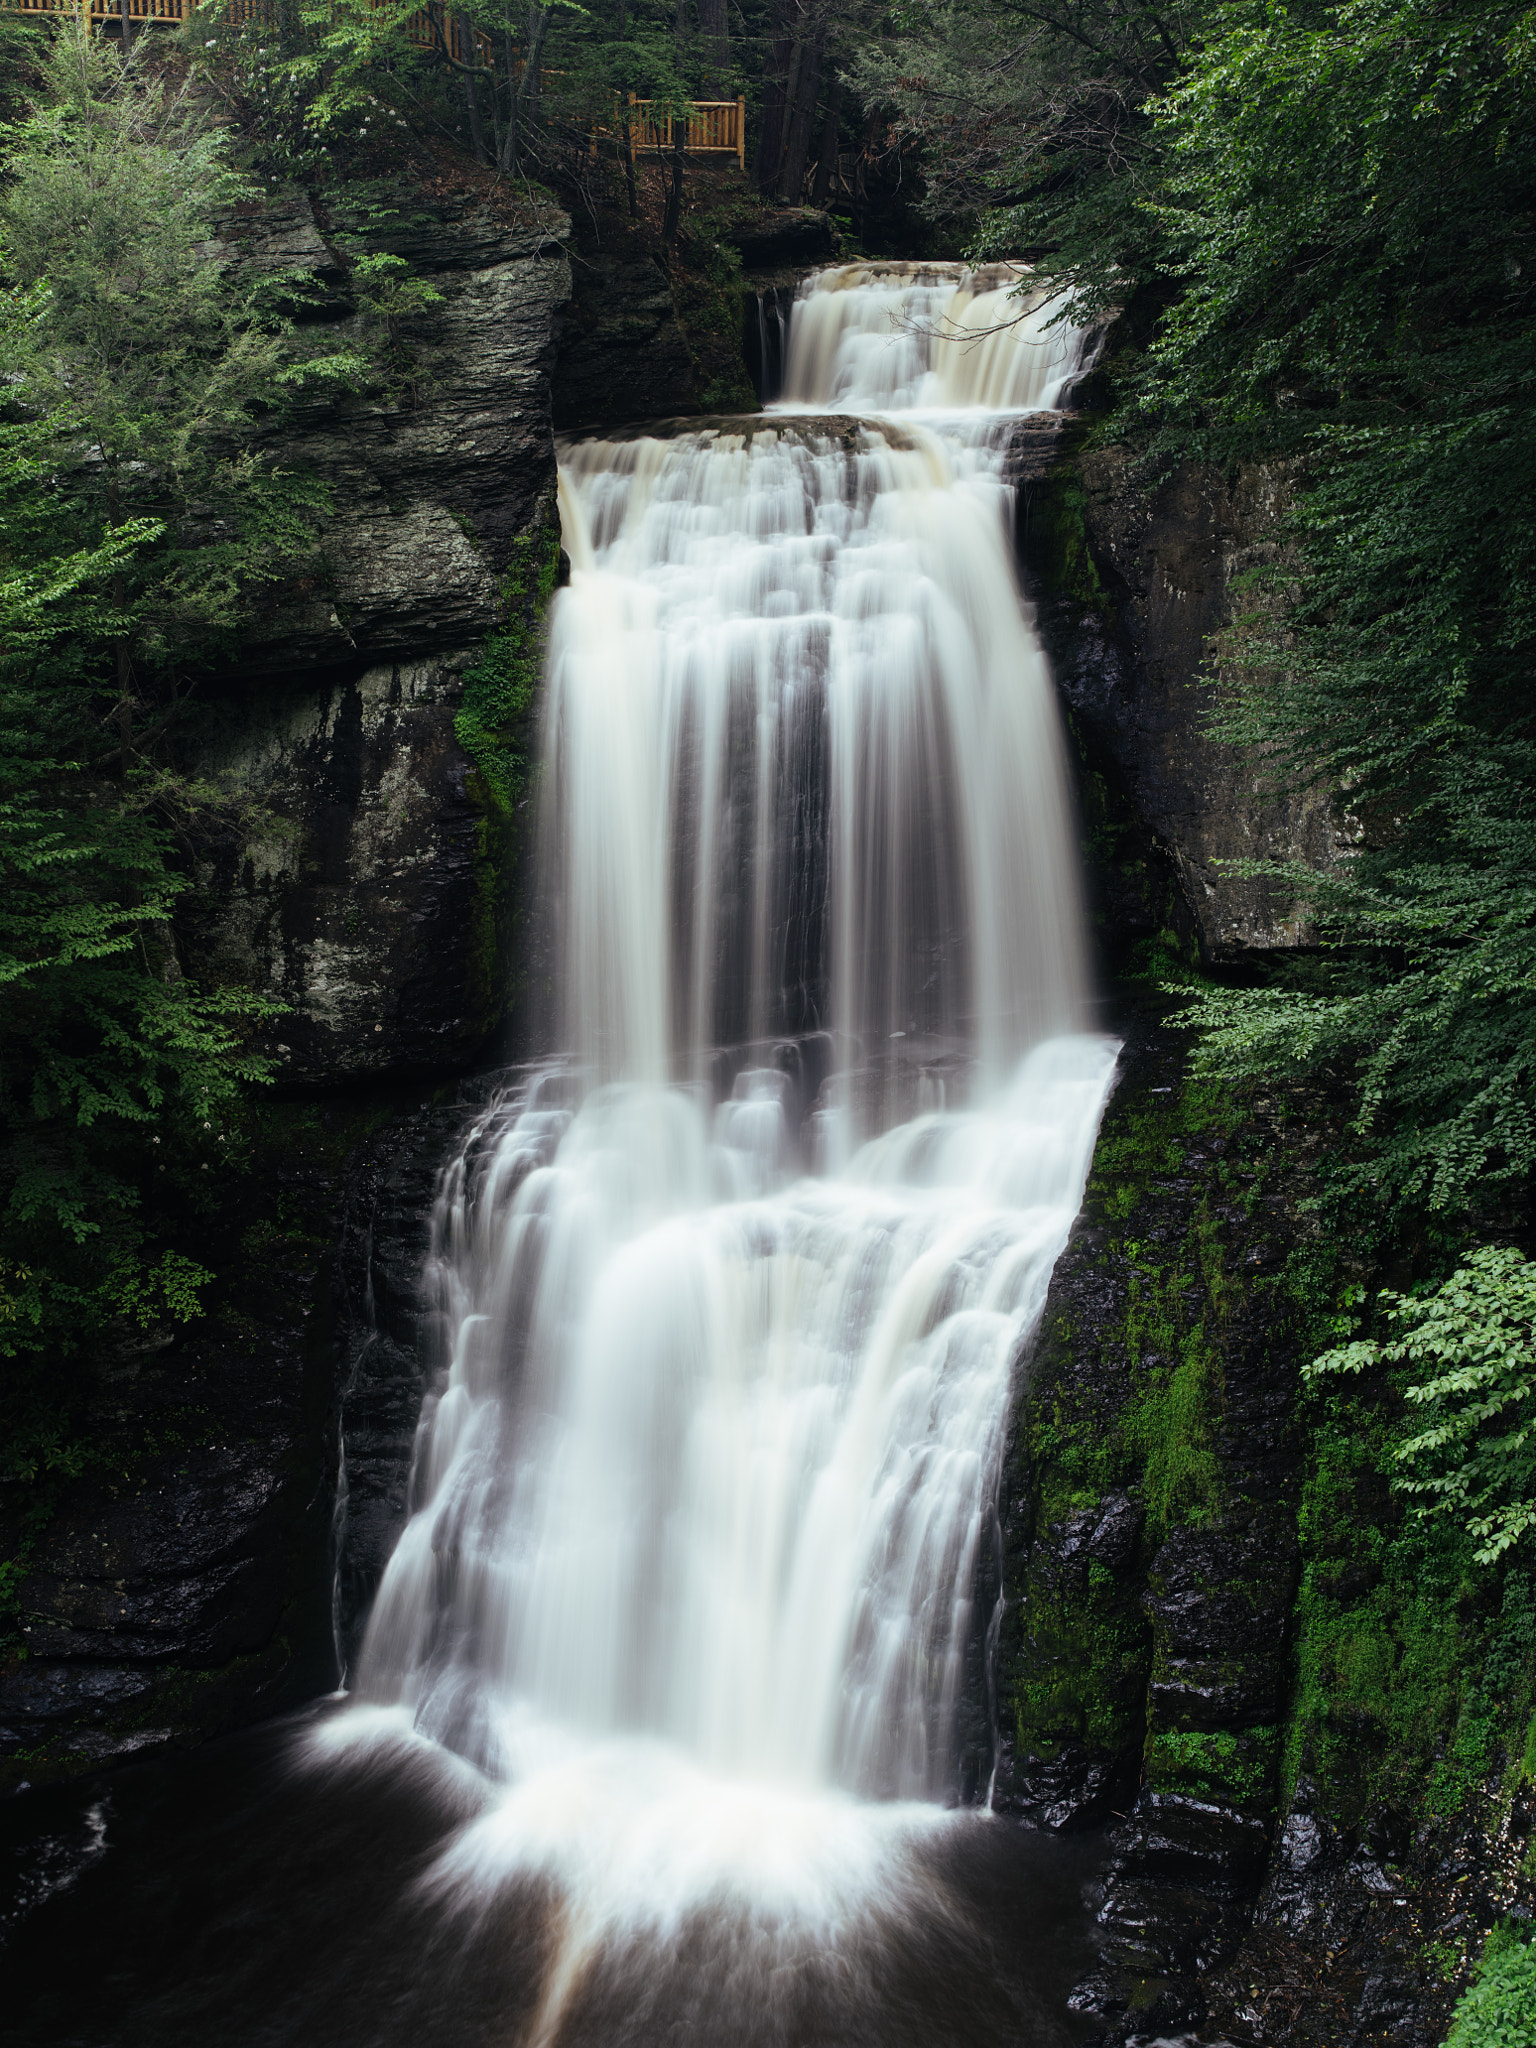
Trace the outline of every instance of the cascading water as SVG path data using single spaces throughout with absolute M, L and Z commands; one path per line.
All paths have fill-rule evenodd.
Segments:
M 519 2040 L 667 2039 L 681 2012 L 703 2040 L 932 2040 L 901 2029 L 878 1982 L 898 1950 L 953 1938 L 962 1914 L 939 1869 L 976 1561 L 996 1484 L 1011 1376 L 1082 1195 L 1114 1048 L 1084 1034 L 1085 960 L 1069 805 L 1050 679 L 1011 573 L 1002 455 L 1010 417 L 1052 403 L 1072 369 L 1073 334 L 1040 306 L 1020 325 L 1000 275 L 858 266 L 813 278 L 793 309 L 783 405 L 730 428 L 581 444 L 564 451 L 560 504 L 573 575 L 553 614 L 544 745 L 542 895 L 554 920 L 561 1057 L 496 1100 L 443 1184 L 434 1237 L 453 1362 L 421 1418 L 409 1520 L 375 1601 L 352 1707 L 314 1738 L 324 1755 L 425 1742 L 463 1761 L 467 1823 L 424 1880 L 427 1895 L 477 1913 L 514 1894 L 544 1915 L 539 1990 Z M 822 2019 L 794 2017 L 815 1976 Z

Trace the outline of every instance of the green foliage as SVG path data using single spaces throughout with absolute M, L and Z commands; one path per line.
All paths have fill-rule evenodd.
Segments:
M 487 640 L 479 662 L 466 673 L 464 699 L 454 723 L 457 739 L 478 769 L 491 800 L 504 815 L 521 800 L 528 772 L 528 725 L 541 677 L 546 609 L 559 577 L 560 529 L 547 505 L 540 528 L 517 539 L 501 588 L 502 629 Z
M 581 191 L 591 170 L 594 129 L 612 153 L 626 131 L 629 94 L 648 100 L 657 114 L 683 110 L 708 81 L 724 90 L 700 37 L 666 0 L 535 0 L 525 7 L 506 0 L 465 0 L 462 6 L 399 0 L 306 0 L 257 20 L 247 20 L 237 0 L 209 0 L 188 24 L 187 41 L 235 105 L 262 172 L 286 179 L 305 179 L 381 153 L 381 146 L 412 136 L 449 134 L 504 175 L 552 177 Z
M 210 1271 L 180 1252 L 166 1251 L 156 1266 L 147 1269 L 130 1257 L 121 1258 L 112 1276 L 113 1305 L 118 1315 L 146 1330 L 163 1319 L 187 1322 L 204 1314 L 199 1292 L 214 1278 Z
M 1472 1251 L 1443 1286 L 1425 1296 L 1381 1295 L 1383 1314 L 1400 1333 L 1386 1342 L 1362 1339 L 1320 1355 L 1307 1369 L 1308 1376 L 1359 1372 L 1382 1363 L 1402 1368 L 1403 1394 L 1416 1413 L 1395 1449 L 1397 1487 L 1415 1498 L 1420 1514 L 1449 1515 L 1473 1537 L 1477 1564 L 1492 1565 L 1536 1522 L 1536 1266 L 1508 1248 L 1485 1247 Z
M 1150 1734 L 1144 1758 L 1147 1782 L 1157 1789 L 1180 1791 L 1202 1798 L 1233 1802 L 1251 1809 L 1272 1804 L 1280 1732 L 1275 1726 L 1242 1731 L 1242 1733 L 1159 1730 Z
M 1317 1381 L 1298 1533 L 1304 1560 L 1296 1629 L 1296 1679 L 1286 1761 L 1291 1775 L 1304 1766 L 1317 1778 L 1332 1808 L 1348 1821 L 1381 1806 L 1432 1816 L 1458 1812 L 1506 1754 L 1520 1771 L 1536 1695 L 1536 1600 L 1516 1554 L 1491 1570 L 1476 1565 L 1472 1541 L 1453 1519 L 1406 1516 L 1397 1511 L 1392 1486 L 1398 1442 L 1376 1387 L 1328 1378 Z
M 1475 1979 L 1458 2002 L 1444 2048 L 1525 2048 L 1536 2035 L 1536 1947 L 1527 1928 L 1519 1929 L 1505 1923 L 1489 1933 Z
M 888 114 L 896 141 L 921 151 L 925 211 L 936 219 L 976 224 L 969 253 L 978 260 L 1028 255 L 1073 289 L 1081 307 L 1098 311 L 1122 302 L 1138 277 L 1151 272 L 1161 238 L 1159 224 L 1143 202 L 1157 190 L 1155 168 L 1160 152 L 1146 106 L 1176 75 L 1202 19 L 1199 11 L 1172 13 L 1096 0 L 1061 10 L 1003 0 L 957 0 L 940 10 L 898 9 L 885 34 L 864 42 L 850 73 L 865 102 Z
M 1531 107 L 1519 30 L 1525 14 L 1518 0 L 1346 0 L 1344 5 L 1211 9 L 1198 52 L 1156 110 L 1166 153 L 1162 196 L 1151 203 L 1170 238 L 1169 269 L 1183 284 L 1152 349 L 1157 407 L 1173 401 L 1267 421 L 1276 402 L 1365 396 L 1389 378 L 1424 398 L 1445 385 L 1444 371 L 1488 355 L 1475 329 L 1489 318 L 1526 320 L 1531 286 L 1505 269 L 1510 252 L 1529 233 Z
M 357 257 L 351 270 L 357 304 L 364 319 L 380 326 L 392 342 L 397 337 L 400 322 L 441 303 L 443 295 L 424 280 L 414 277 L 405 259 L 389 253 L 372 253 Z
M 1465 1649 L 1454 1620 L 1460 1576 L 1455 1545 L 1407 1536 L 1394 1524 L 1382 1469 L 1386 1430 L 1371 1404 L 1343 1397 L 1328 1408 L 1313 1430 L 1298 1527 L 1304 1565 L 1297 1614 L 1297 1683 L 1291 1723 L 1289 1766 L 1293 1774 L 1302 1761 L 1348 1818 L 1377 1802 L 1411 1801 L 1422 1792 L 1438 1746 L 1447 1743 L 1459 1717 Z
M 1349 0 L 1339 5 L 1212 5 L 1174 17 L 1093 5 L 1068 11 L 964 0 L 933 18 L 897 10 L 853 67 L 861 88 L 923 152 L 930 210 L 981 214 L 975 254 L 1024 254 L 1073 287 L 1081 310 L 1124 309 L 1143 350 L 1115 359 L 1160 457 L 1287 453 L 1296 490 L 1289 549 L 1222 655 L 1216 736 L 1242 747 L 1260 781 L 1277 794 L 1331 794 L 1339 812 L 1341 855 L 1322 876 L 1289 864 L 1243 866 L 1292 895 L 1325 952 L 1314 986 L 1207 990 L 1192 1009 L 1206 1073 L 1221 1080 L 1325 1076 L 1353 1099 L 1350 1144 L 1323 1194 L 1338 1216 L 1461 1217 L 1491 1197 L 1524 1193 L 1536 1164 L 1529 1080 L 1536 1062 L 1536 862 L 1529 680 L 1536 654 L 1536 128 L 1529 15 L 1520 0 Z M 1065 552 L 1056 574 L 1087 603 L 1077 564 Z
M 159 754 L 210 660 L 234 642 L 249 587 L 280 575 L 309 548 L 319 494 L 249 452 L 257 419 L 281 404 L 285 375 L 305 376 L 269 291 L 214 254 L 214 224 L 248 196 L 226 157 L 226 140 L 140 51 L 126 66 L 77 24 L 64 23 L 40 51 L 30 106 L 6 134 L 0 319 L 8 375 L 0 428 L 0 1127 L 0 1353 L 11 1360 L 6 1390 L 11 1450 L 27 1470 L 49 1469 L 58 1419 L 30 1365 L 101 1341 L 105 1332 L 194 1315 L 205 1270 L 168 1240 L 174 1212 L 208 1207 L 211 1163 L 247 1084 L 268 1071 L 251 1033 L 275 1006 L 238 988 L 194 986 L 179 967 L 170 920 L 199 837 L 244 815 L 241 794 L 180 778 Z
M 1536 1164 L 1530 1084 L 1536 1041 L 1536 839 L 1528 682 L 1536 649 L 1536 319 L 1530 258 L 1536 234 L 1536 136 L 1515 7 L 1377 0 L 1324 12 L 1224 13 L 1186 81 L 1162 105 L 1172 167 L 1160 218 L 1177 245 L 1183 290 L 1152 348 L 1145 403 L 1214 445 L 1233 434 L 1304 453 L 1292 559 L 1275 572 L 1298 585 L 1279 620 L 1238 635 L 1221 668 L 1227 700 L 1213 730 L 1248 750 L 1270 787 L 1334 792 L 1348 851 L 1327 874 L 1254 865 L 1292 891 L 1326 949 L 1330 973 L 1322 989 L 1211 992 L 1195 1008 L 1207 1071 L 1223 1075 L 1325 1073 L 1344 1081 L 1354 1101 L 1353 1143 L 1331 1192 L 1346 1207 L 1459 1216 L 1501 1190 L 1523 1191 Z

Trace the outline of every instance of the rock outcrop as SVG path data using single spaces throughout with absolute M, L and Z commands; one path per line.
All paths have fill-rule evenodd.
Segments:
M 1278 1794 L 1287 1633 L 1299 1569 L 1295 1525 L 1301 1458 L 1293 1418 L 1298 1362 L 1278 1273 L 1298 1226 L 1284 1186 L 1264 1162 L 1265 1124 L 1185 1077 L 1185 1046 L 1151 1014 L 1133 1018 L 1080 1219 L 1057 1267 L 1019 1397 L 1001 1507 L 1004 1596 L 995 1675 L 1000 1740 L 993 1805 L 1055 1832 L 1117 1820 L 1099 1902 L 1102 1967 L 1082 1985 L 1077 2006 L 1141 2032 L 1199 2017 L 1199 1977 L 1232 1952 L 1248 1923 L 1263 1878 Z
M 371 321 L 359 256 L 398 255 L 437 298 L 370 347 L 380 372 L 369 390 L 307 402 L 268 441 L 276 463 L 329 493 L 316 561 L 260 599 L 231 663 L 207 681 L 181 741 L 180 768 L 231 799 L 223 840 L 201 844 L 175 919 L 180 962 L 207 984 L 252 987 L 283 1007 L 265 1032 L 287 1099 L 261 1103 L 215 1162 L 222 1183 L 197 1250 L 217 1275 L 202 1322 L 160 1328 L 97 1367 L 80 1433 L 85 1465 L 29 1499 L 33 1525 L 0 1529 L 0 1554 L 19 1563 L 24 1654 L 0 1667 L 0 1779 L 42 1781 L 155 1745 L 193 1740 L 329 1687 L 336 1677 L 332 1537 L 344 1408 L 355 1535 L 404 1475 L 375 1478 L 372 1437 L 407 1459 L 424 1366 L 385 1415 L 373 1394 L 359 1318 L 386 1348 L 405 1313 L 369 1260 L 333 1261 L 351 1217 L 391 1211 L 405 1235 L 424 1232 L 453 1113 L 421 1108 L 421 1094 L 465 1069 L 497 1031 L 517 983 L 510 957 L 523 819 L 490 789 L 458 733 L 469 680 L 489 638 L 530 633 L 529 605 L 508 609 L 508 585 L 526 589 L 530 557 L 552 562 L 554 461 L 549 392 L 559 310 L 569 292 L 564 216 L 546 202 L 376 184 L 279 195 L 225 224 L 220 258 L 301 279 L 309 338 L 332 354 L 356 346 Z M 380 1165 L 347 1166 L 361 1137 L 405 1112 Z M 419 1258 L 395 1292 L 417 1289 Z
M 1285 884 L 1234 873 L 1238 863 L 1272 861 L 1326 867 L 1344 852 L 1341 824 L 1323 792 L 1279 795 L 1263 788 L 1250 756 L 1211 738 L 1204 727 L 1217 699 L 1210 674 L 1219 645 L 1249 614 L 1271 623 L 1275 599 L 1248 581 L 1277 562 L 1290 482 L 1281 468 L 1252 463 L 1230 475 L 1212 465 L 1184 464 L 1157 483 L 1146 482 L 1123 444 L 1083 446 L 1081 432 L 1068 439 L 1048 476 L 1027 486 L 1020 517 L 1021 547 L 1045 638 L 1083 756 L 1095 886 L 1113 946 L 1166 928 L 1195 937 L 1204 960 L 1218 964 L 1308 943 L 1308 932 Z
M 500 212 L 474 191 L 433 198 L 404 186 L 344 188 L 323 207 L 306 193 L 286 193 L 225 229 L 236 260 L 313 280 L 308 312 L 317 344 L 339 352 L 357 344 L 370 319 L 355 264 L 361 254 L 398 256 L 438 300 L 403 320 L 384 346 L 375 389 L 306 403 L 284 424 L 275 460 L 329 493 L 316 560 L 258 602 L 231 668 L 210 681 L 182 746 L 185 768 L 239 798 L 239 822 L 201 860 L 177 924 L 190 970 L 266 993 L 287 1012 L 270 1036 L 282 1079 L 308 1084 L 463 1069 L 497 1027 L 515 981 L 506 951 L 519 833 L 497 814 L 455 730 L 466 681 L 488 636 L 507 629 L 506 574 L 554 520 L 550 385 L 559 310 L 569 294 L 565 217 L 546 202 L 509 200 Z
M 43 1782 L 154 1747 L 191 1741 L 327 1689 L 334 1682 L 329 1545 L 335 1473 L 336 1383 L 332 1257 L 355 1118 L 295 1105 L 270 1109 L 208 1230 L 202 1252 L 223 1278 L 205 1318 L 187 1327 L 157 1325 L 116 1355 L 99 1359 L 75 1446 L 81 1469 L 40 1484 L 48 1512 L 34 1528 L 9 1520 L 0 1532 L 3 1554 L 19 1562 L 22 1656 L 0 1663 L 0 1786 Z

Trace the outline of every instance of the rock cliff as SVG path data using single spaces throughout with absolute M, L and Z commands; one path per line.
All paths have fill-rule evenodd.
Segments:
M 488 636 L 507 629 L 507 570 L 554 519 L 550 390 L 559 312 L 570 292 L 565 215 L 539 198 L 498 201 L 475 188 L 430 195 L 404 185 L 369 185 L 327 199 L 287 192 L 225 230 L 237 260 L 312 279 L 311 320 L 338 350 L 354 345 L 369 319 L 355 265 L 360 254 L 398 256 L 437 301 L 399 324 L 373 389 L 303 405 L 273 450 L 281 466 L 322 485 L 330 497 L 315 562 L 260 600 L 231 667 L 206 687 L 200 713 L 181 744 L 189 769 L 240 795 L 249 820 L 203 857 L 179 924 L 187 966 L 208 978 L 256 988 L 287 1007 L 276 1042 L 282 1079 L 314 1085 L 404 1072 L 441 1073 L 463 1068 L 499 1024 L 515 981 L 506 945 L 515 846 L 455 730 L 467 678 Z
M 1274 599 L 1255 587 L 1255 573 L 1276 565 L 1289 482 L 1281 470 L 1255 463 L 1230 474 L 1211 465 L 1186 463 L 1158 479 L 1145 477 L 1127 445 L 1096 445 L 1081 419 L 1063 439 L 1050 472 L 1027 488 L 1020 517 L 1021 553 L 1083 761 L 1089 848 L 1110 950 L 1165 927 L 1194 938 L 1205 961 L 1223 965 L 1308 942 L 1284 885 L 1234 873 L 1241 862 L 1278 861 L 1325 867 L 1343 852 L 1340 824 L 1321 793 L 1276 794 L 1262 788 L 1252 762 L 1204 730 L 1217 695 L 1209 677 L 1218 646 L 1269 614 Z
M 0 1780 L 31 1783 L 167 1742 L 190 1740 L 333 1684 L 332 1537 L 343 1399 L 367 1409 L 350 1277 L 332 1255 L 362 1192 L 369 1234 L 379 1177 L 346 1165 L 365 1133 L 408 1112 L 476 1057 L 501 1024 L 517 982 L 511 957 L 521 819 L 460 737 L 464 710 L 484 649 L 536 636 L 526 565 L 555 546 L 549 381 L 569 278 L 563 213 L 543 199 L 497 197 L 482 184 L 435 191 L 394 183 L 279 194 L 226 223 L 216 256 L 293 280 L 317 345 L 346 350 L 370 328 L 358 257 L 396 254 L 436 297 L 372 352 L 385 366 L 369 389 L 307 402 L 269 441 L 270 454 L 329 494 L 315 561 L 263 596 L 229 665 L 206 681 L 179 743 L 181 769 L 232 798 L 228 830 L 201 847 L 175 922 L 181 962 L 206 982 L 253 986 L 285 1007 L 268 1032 L 281 1088 L 253 1105 L 197 1250 L 218 1276 L 204 1322 L 147 1331 L 143 1343 L 96 1365 L 81 1472 L 51 1480 L 24 1528 L 0 1502 L 0 1554 L 20 1560 L 24 1655 L 0 1666 Z M 407 1174 L 411 1215 L 423 1230 L 444 1137 L 428 1110 L 421 1131 L 408 1119 L 390 1142 L 392 1186 Z M 370 1495 L 370 1462 L 360 1439 L 350 1472 L 360 1524 Z M 406 1406 L 390 1450 L 409 1443 L 420 1374 L 389 1397 Z

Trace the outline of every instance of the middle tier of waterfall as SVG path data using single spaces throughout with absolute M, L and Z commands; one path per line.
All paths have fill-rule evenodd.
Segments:
M 557 605 L 551 648 L 545 754 L 549 874 L 559 922 L 564 1043 L 588 1071 L 606 1078 L 713 1082 L 720 1049 L 830 1033 L 821 1073 L 966 1061 L 995 1084 L 1029 1045 L 1078 1023 L 1084 998 L 1082 922 L 1060 729 L 1045 659 L 1022 611 L 1010 561 L 1006 494 L 995 474 L 960 474 L 943 437 L 924 427 L 860 426 L 840 436 L 787 418 L 742 429 L 580 444 L 565 452 L 562 506 L 573 580 Z M 888 1100 L 878 1122 L 915 1099 L 909 1089 Z

